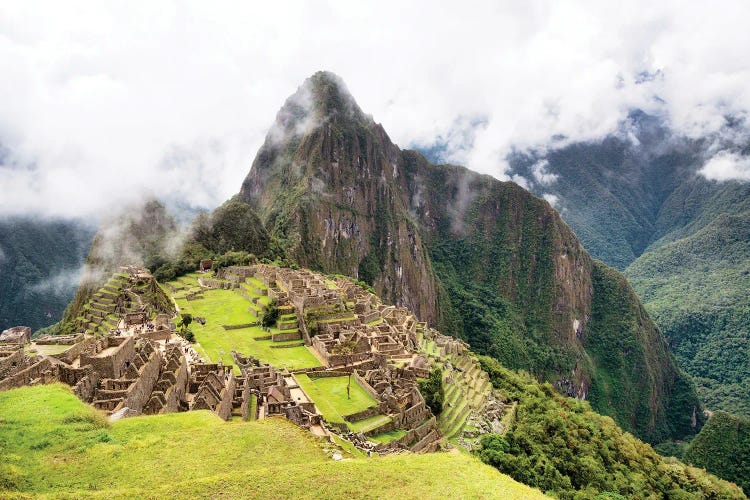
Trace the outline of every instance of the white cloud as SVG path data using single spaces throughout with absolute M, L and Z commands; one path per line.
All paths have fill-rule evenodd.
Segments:
M 709 180 L 723 181 L 732 180 L 739 180 L 750 181 L 750 158 L 740 156 L 726 151 L 722 151 L 712 157 L 698 172 Z
M 523 176 L 519 174 L 513 174 L 510 179 L 511 180 L 517 184 L 525 189 L 529 190 L 530 186 L 529 185 L 528 179 L 527 179 Z
M 65 269 L 54 275 L 37 282 L 30 285 L 30 290 L 39 293 L 60 295 L 69 294 L 76 289 L 80 281 L 80 278 L 85 268 L 81 267 L 76 269 Z
M 726 115 L 743 116 L 750 108 L 750 62 L 745 49 L 750 45 L 750 3 L 739 0 L 718 2 L 640 1 L 631 2 L 557 1 L 453 3 L 383 1 L 369 4 L 341 1 L 222 3 L 176 1 L 134 3 L 18 2 L 0 4 L 0 124 L 0 165 L 0 213 L 35 213 L 63 215 L 99 215 L 109 206 L 132 201 L 144 191 L 193 201 L 197 205 L 213 207 L 237 191 L 282 102 L 314 71 L 325 68 L 341 75 L 365 112 L 373 114 L 399 145 L 430 144 L 439 136 L 450 138 L 446 159 L 506 179 L 505 155 L 513 148 L 542 147 L 559 135 L 571 140 L 596 139 L 612 131 L 632 107 L 665 112 L 676 130 L 695 136 L 719 130 Z M 459 130 L 474 123 L 471 134 Z
M 551 193 L 545 193 L 544 192 L 543 197 L 552 207 L 557 207 L 558 201 L 559 203 L 559 198 L 558 196 Z
M 531 167 L 533 176 L 537 183 L 543 186 L 547 186 L 551 184 L 558 179 L 558 175 L 548 171 L 549 163 L 546 159 L 537 162 Z

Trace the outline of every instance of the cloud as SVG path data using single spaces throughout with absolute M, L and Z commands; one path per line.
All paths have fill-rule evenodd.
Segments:
M 544 193 L 542 196 L 551 206 L 557 208 L 557 205 L 559 201 L 559 197 L 558 196 L 551 193 Z
M 67 295 L 75 291 L 78 285 L 84 269 L 83 266 L 75 269 L 65 269 L 52 276 L 32 284 L 28 287 L 32 292 L 41 293 L 47 295 L 52 294 L 60 296 Z
M 529 190 L 530 187 L 528 179 L 523 176 L 519 174 L 514 174 L 510 177 L 510 181 L 511 180 L 517 184 L 525 189 Z
M 723 181 L 734 180 L 750 181 L 750 158 L 741 156 L 735 153 L 722 151 L 712 157 L 698 172 L 709 180 Z
M 386 1 L 369 4 L 339 1 L 282 2 L 253 5 L 243 2 L 175 2 L 81 3 L 7 3 L 0 6 L 0 130 L 0 213 L 96 217 L 150 194 L 182 200 L 210 209 L 237 192 L 282 103 L 314 72 L 323 68 L 341 75 L 364 111 L 373 115 L 400 146 L 432 145 L 439 136 L 447 140 L 444 159 L 502 179 L 508 178 L 505 156 L 514 149 L 541 148 L 551 143 L 597 139 L 615 130 L 632 107 L 665 114 L 676 131 L 695 137 L 717 132 L 725 125 L 727 116 L 742 117 L 750 110 L 750 63 L 745 52 L 750 43 L 750 4 L 742 1 L 696 2 L 663 1 L 607 2 L 582 1 L 476 2 L 470 5 Z
M 537 183 L 543 186 L 547 186 L 551 184 L 558 179 L 558 175 L 548 171 L 549 163 L 546 159 L 543 159 L 534 164 L 531 168 L 533 176 Z

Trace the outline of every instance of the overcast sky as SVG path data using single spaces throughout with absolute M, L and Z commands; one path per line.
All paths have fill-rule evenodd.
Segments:
M 504 179 L 509 148 L 541 147 L 558 134 L 573 140 L 593 140 L 612 132 L 631 107 L 665 114 L 678 132 L 696 136 L 720 129 L 726 115 L 743 116 L 750 107 L 750 2 L 622 1 L 563 2 L 559 1 L 457 2 L 447 8 L 440 2 L 400 2 L 256 2 L 221 3 L 215 2 L 2 2 L 0 13 L 0 214 L 33 214 L 94 217 L 144 192 L 188 200 L 194 205 L 212 208 L 238 191 L 257 150 L 283 101 L 313 72 L 323 68 L 340 74 L 365 112 L 371 113 L 401 147 L 447 142 L 449 159 Z M 750 178 L 750 163 L 732 152 L 720 151 L 705 171 L 715 178 Z

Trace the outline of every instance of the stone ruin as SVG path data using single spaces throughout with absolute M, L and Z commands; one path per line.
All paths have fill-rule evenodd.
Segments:
M 52 362 L 48 359 L 42 356 L 26 354 L 22 345 L 14 344 L 5 344 L 0 346 L 0 390 L 8 390 L 13 388 L 36 384 L 48 383 L 54 379 L 56 373 Z
M 254 410 L 255 414 L 242 413 L 243 419 L 254 419 L 277 415 L 281 415 L 298 425 L 308 429 L 321 423 L 321 417 L 317 413 L 313 401 L 302 391 L 292 373 L 277 370 L 271 365 L 260 361 L 252 357 L 245 357 L 233 350 L 232 356 L 242 372 L 243 398 L 241 405 L 245 405 L 251 395 L 255 396 L 257 403 Z
M 206 409 L 227 420 L 234 416 L 247 420 L 278 415 L 317 433 L 335 432 L 364 451 L 385 453 L 408 449 L 414 452 L 433 451 L 439 447 L 443 430 L 472 418 L 477 428 L 497 429 L 503 407 L 500 401 L 486 403 L 486 375 L 477 368 L 477 362 L 469 357 L 468 344 L 428 328 L 405 308 L 382 304 L 377 297 L 347 278 L 328 278 L 307 270 L 285 269 L 264 265 L 224 267 L 212 283 L 199 279 L 202 288 L 214 286 L 229 287 L 257 302 L 257 297 L 265 295 L 274 300 L 282 313 L 276 325 L 283 333 L 269 333 L 268 340 L 303 340 L 324 363 L 322 367 L 289 372 L 233 351 L 232 356 L 242 375 L 237 376 L 232 368 L 218 363 L 205 363 L 190 345 L 175 335 L 173 317 L 161 311 L 152 321 L 145 309 L 123 309 L 119 314 L 126 331 L 100 336 L 79 334 L 38 339 L 36 343 L 71 346 L 60 354 L 28 356 L 18 344 L 0 344 L 0 390 L 58 380 L 71 386 L 75 395 L 114 418 L 142 414 L 154 414 Z M 352 423 L 382 414 L 390 417 L 390 421 L 363 433 L 351 433 L 346 425 L 324 421 L 313 401 L 298 384 L 296 375 L 301 371 L 312 377 L 351 375 L 364 390 L 378 402 L 375 406 L 343 418 Z M 431 412 L 418 388 L 417 378 L 427 378 L 436 360 L 448 371 L 449 392 L 460 386 L 472 403 L 449 409 L 450 420 L 441 413 L 441 425 Z M 150 274 L 139 268 L 128 268 L 116 280 L 145 286 L 153 281 Z M 399 429 L 406 434 L 388 443 L 377 444 L 368 438 Z M 107 287 L 96 300 L 107 301 Z M 424 352 L 425 341 L 433 344 L 429 354 Z M 247 286 L 255 288 L 255 295 L 244 293 Z M 476 412 L 483 403 L 488 412 Z

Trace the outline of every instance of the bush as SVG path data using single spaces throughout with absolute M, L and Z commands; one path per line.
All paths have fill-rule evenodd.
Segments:
M 439 368 L 435 368 L 431 373 L 429 378 L 423 381 L 419 381 L 419 388 L 420 392 L 424 398 L 427 405 L 431 410 L 433 414 L 437 416 L 442 412 L 444 399 L 444 391 L 442 381 L 442 372 Z
M 273 303 L 269 304 L 268 308 L 262 319 L 262 326 L 267 328 L 275 325 L 277 321 L 280 314 L 278 307 L 274 301 Z

